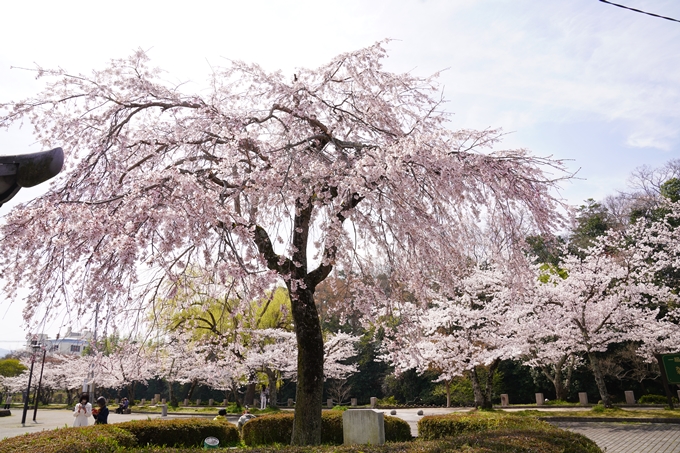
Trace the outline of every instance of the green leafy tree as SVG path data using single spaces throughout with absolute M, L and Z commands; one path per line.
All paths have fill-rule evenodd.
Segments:
M 27 369 L 18 359 L 11 358 L 7 359 L 0 359 L 0 375 L 6 377 L 14 377 L 19 375 Z

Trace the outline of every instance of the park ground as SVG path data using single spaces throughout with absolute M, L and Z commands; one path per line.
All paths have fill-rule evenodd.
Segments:
M 596 442 L 600 448 L 608 453 L 680 453 L 680 423 L 632 423 L 626 420 L 624 413 L 617 422 L 586 421 L 582 418 L 576 418 L 572 421 L 553 421 L 558 427 L 580 433 Z M 39 410 L 36 417 L 37 423 L 32 421 L 33 411 L 28 412 L 25 426 L 21 425 L 22 410 L 14 407 L 11 416 L 0 418 L 0 439 L 39 431 L 71 426 L 73 419 L 71 410 L 55 409 L 47 409 Z M 397 409 L 396 416 L 408 422 L 414 435 L 417 435 L 417 422 L 422 416 L 418 415 L 419 408 Z M 144 413 L 120 414 L 110 413 L 109 422 L 114 423 L 160 417 L 158 413 Z M 423 408 L 423 415 L 435 415 L 469 411 L 469 408 Z M 579 412 L 583 408 L 543 408 L 539 411 L 546 416 L 560 412 Z M 217 414 L 202 413 L 204 414 L 172 414 L 167 418 L 190 417 L 212 417 Z M 238 420 L 238 415 L 229 415 L 228 420 L 234 424 Z M 659 411 L 659 416 L 663 416 L 667 411 Z M 383 410 L 387 415 L 391 410 Z M 518 408 L 510 411 L 522 410 Z

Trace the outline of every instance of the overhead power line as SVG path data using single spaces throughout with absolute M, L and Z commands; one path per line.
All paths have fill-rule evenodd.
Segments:
M 680 23 L 680 20 L 673 18 L 652 13 L 633 8 L 623 5 L 611 2 L 607 0 L 598 0 L 601 2 L 611 5 L 619 7 L 625 9 L 640 13 L 655 17 L 664 19 Z

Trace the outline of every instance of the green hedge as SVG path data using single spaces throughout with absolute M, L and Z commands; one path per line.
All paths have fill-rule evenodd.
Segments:
M 186 447 L 199 447 L 203 445 L 204 439 L 211 436 L 219 439 L 221 446 L 232 446 L 240 443 L 239 433 L 236 426 L 225 421 L 216 421 L 203 418 L 185 418 L 168 420 L 155 419 L 151 420 L 136 420 L 114 425 L 132 433 L 140 446 L 148 445 Z
M 549 429 L 554 428 L 547 423 L 531 417 L 525 417 L 511 416 L 503 414 L 485 413 L 467 413 L 465 414 L 453 414 L 430 416 L 423 417 L 418 423 L 418 431 L 420 439 L 431 440 L 459 436 L 463 434 L 513 429 L 519 430 L 524 429 Z
M 247 446 L 253 446 L 279 444 L 289 445 L 292 435 L 294 413 L 284 413 L 264 416 L 253 419 L 244 425 L 242 429 L 242 439 Z M 336 411 L 322 411 L 321 440 L 322 444 L 328 444 L 339 445 L 343 443 L 343 437 L 342 412 Z M 385 416 L 385 439 L 389 442 L 400 442 L 412 439 L 408 423 L 396 417 Z
M 382 446 L 368 445 L 312 447 L 269 446 L 250 448 L 247 453 L 502 453 L 602 453 L 595 443 L 578 434 L 554 428 L 548 431 L 535 430 L 499 431 L 488 433 L 470 434 L 451 439 L 432 441 L 419 441 L 403 443 L 388 443 Z M 141 448 L 131 450 L 130 453 L 195 453 L 197 450 L 185 449 L 176 449 L 160 450 L 156 448 Z
M 640 397 L 637 404 L 660 404 L 667 405 L 668 401 L 667 397 L 663 395 L 648 394 Z M 678 404 L 678 399 L 674 397 L 672 399 L 674 404 Z
M 110 453 L 119 451 L 120 447 L 130 448 L 137 445 L 136 439 L 132 433 L 112 425 L 92 425 L 87 427 L 64 428 L 27 434 L 9 438 L 0 441 L 0 453 L 15 453 L 19 452 L 36 453 Z

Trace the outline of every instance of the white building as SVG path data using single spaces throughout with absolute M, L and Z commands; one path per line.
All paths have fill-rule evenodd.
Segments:
M 31 351 L 32 344 L 36 342 L 41 345 L 45 346 L 48 352 L 63 354 L 74 354 L 81 355 L 85 347 L 89 344 L 92 337 L 92 332 L 86 329 L 81 332 L 73 332 L 70 327 L 63 337 L 58 336 L 54 339 L 50 339 L 47 334 L 42 334 L 34 336 L 30 339 L 27 345 L 27 349 Z

